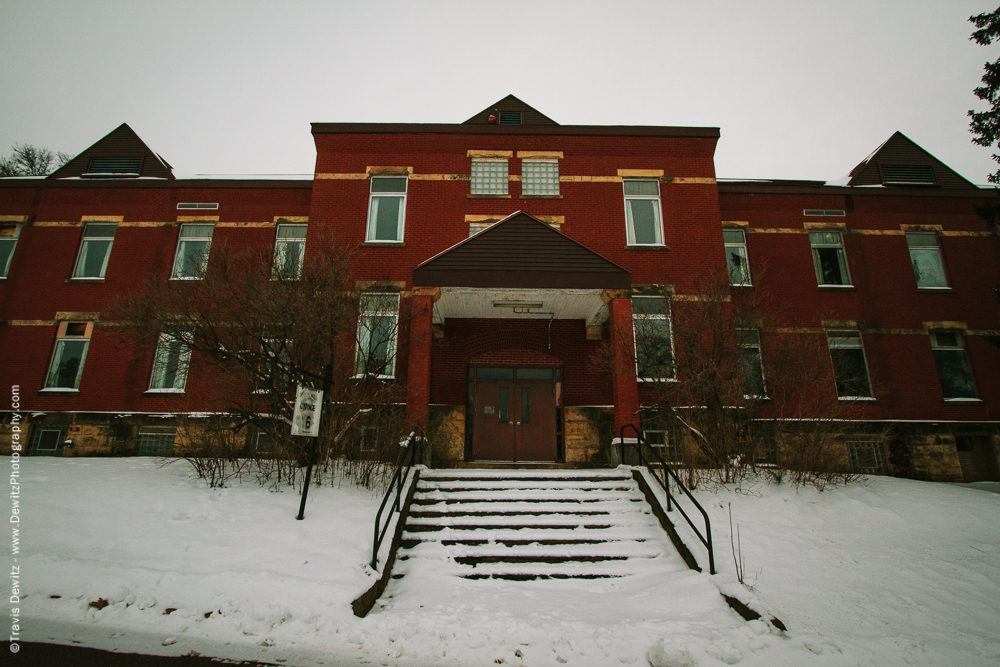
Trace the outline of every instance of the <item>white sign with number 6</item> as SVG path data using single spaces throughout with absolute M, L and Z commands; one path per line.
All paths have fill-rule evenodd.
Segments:
M 298 384 L 292 422 L 291 435 L 308 436 L 318 437 L 322 405 L 323 391 L 304 386 Z

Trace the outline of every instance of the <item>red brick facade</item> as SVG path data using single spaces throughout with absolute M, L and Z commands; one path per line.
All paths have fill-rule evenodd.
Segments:
M 945 480 L 961 477 L 951 448 L 961 434 L 996 439 L 1000 398 L 1000 325 L 995 287 L 1000 283 L 1000 250 L 995 231 L 976 210 L 997 200 L 995 190 L 922 184 L 852 187 L 809 182 L 716 182 L 713 158 L 719 132 L 713 128 L 657 128 L 562 126 L 315 124 L 313 130 L 317 152 L 315 179 L 294 181 L 46 178 L 0 181 L 0 224 L 19 233 L 5 278 L 0 283 L 0 377 L 21 390 L 21 409 L 32 413 L 85 415 L 206 413 L 226 410 L 209 373 L 193 365 L 182 394 L 148 394 L 154 350 L 135 356 L 120 348 L 102 318 L 110 299 L 154 277 L 169 277 L 182 221 L 215 222 L 213 244 L 273 247 L 277 220 L 308 221 L 307 254 L 321 253 L 331 245 L 352 250 L 353 275 L 359 286 L 389 283 L 402 291 L 407 321 L 397 346 L 395 382 L 405 384 L 408 421 L 427 426 L 437 413 L 459 415 L 470 405 L 470 367 L 558 368 L 559 410 L 606 410 L 615 430 L 637 421 L 637 411 L 652 395 L 636 378 L 629 289 L 568 296 L 567 290 L 539 287 L 533 293 L 548 316 L 518 316 L 502 302 L 518 295 L 504 286 L 476 291 L 414 283 L 413 269 L 469 238 L 471 225 L 484 225 L 523 211 L 627 272 L 638 293 L 653 286 L 671 295 L 675 309 L 698 299 L 705 276 L 727 268 L 723 229 L 743 229 L 752 287 L 732 286 L 733 299 L 749 291 L 765 292 L 782 307 L 780 320 L 760 335 L 765 374 L 769 342 L 780 336 L 805 336 L 827 357 L 827 330 L 858 329 L 874 394 L 858 411 L 859 419 L 907 425 L 912 456 L 920 459 L 919 443 L 943 440 L 944 461 L 926 463 L 920 474 Z M 43 391 L 60 320 L 96 320 L 77 391 Z M 975 381 L 975 400 L 944 400 L 929 334 L 938 329 L 960 333 Z M 366 239 L 373 176 L 406 177 L 405 210 L 399 242 L 371 242 Z M 661 227 L 656 244 L 630 245 L 623 182 L 631 178 L 657 184 Z M 71 280 L 85 222 L 101 220 L 119 223 L 103 280 Z M 947 276 L 947 289 L 918 289 L 905 232 L 934 231 Z M 850 277 L 848 286 L 818 286 L 810 233 L 823 230 L 839 233 Z M 472 160 L 482 157 L 507 161 L 507 195 L 471 195 Z M 558 196 L 522 196 L 525 163 L 537 158 L 558 164 Z M 456 464 L 471 458 L 471 440 L 444 456 L 440 460 Z M 217 202 L 214 210 L 177 210 L 180 202 Z M 679 359 L 678 382 L 684 379 L 683 359 Z

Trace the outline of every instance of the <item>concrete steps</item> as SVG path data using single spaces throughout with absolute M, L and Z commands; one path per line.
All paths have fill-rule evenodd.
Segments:
M 403 577 L 424 571 L 470 579 L 505 579 L 510 580 L 619 578 L 641 573 L 682 571 L 686 567 L 669 542 L 632 476 L 620 470 L 476 470 L 425 471 L 420 478 L 403 534 L 394 577 Z

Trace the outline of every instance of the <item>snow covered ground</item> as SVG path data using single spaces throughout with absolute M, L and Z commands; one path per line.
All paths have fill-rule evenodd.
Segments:
M 111 650 L 177 655 L 190 652 L 292 665 L 665 665 L 905 665 L 994 666 L 1000 663 L 1000 495 L 971 487 L 882 478 L 828 490 L 759 484 L 697 491 L 711 513 L 720 575 L 689 573 L 665 584 L 654 576 L 605 580 L 520 582 L 406 577 L 391 583 L 383 602 L 365 619 L 354 618 L 349 603 L 375 581 L 369 568 L 372 521 L 381 498 L 348 486 L 311 488 L 305 521 L 295 521 L 300 496 L 295 492 L 271 493 L 252 484 L 211 491 L 181 463 L 162 468 L 151 459 L 56 459 L 22 458 L 20 545 L 22 640 L 81 644 Z M 785 634 L 760 621 L 747 623 L 704 590 L 737 589 L 727 520 L 731 509 L 754 598 L 789 626 Z M 88 605 L 101 597 L 110 604 L 101 610 Z M 702 560 L 705 551 L 688 539 L 692 551 Z

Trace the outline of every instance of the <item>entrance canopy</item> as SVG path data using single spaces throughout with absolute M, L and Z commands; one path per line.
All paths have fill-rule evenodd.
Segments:
M 449 318 L 502 319 L 542 317 L 552 319 L 584 319 L 588 326 L 595 326 L 607 319 L 607 307 L 601 297 L 605 290 L 629 289 L 632 283 L 630 272 L 573 240 L 541 221 L 523 212 L 516 212 L 421 264 L 413 270 L 413 287 L 437 287 L 441 293 L 434 307 L 434 320 L 439 323 Z
M 516 212 L 475 235 L 423 262 L 413 270 L 413 285 L 427 287 L 519 288 L 526 289 L 629 289 L 631 285 L 630 272 L 566 236 L 543 222 L 523 212 Z

